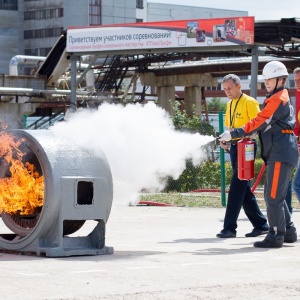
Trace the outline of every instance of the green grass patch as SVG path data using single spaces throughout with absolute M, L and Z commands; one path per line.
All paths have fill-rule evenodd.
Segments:
M 198 207 L 222 207 L 221 200 L 220 196 L 213 197 L 208 195 L 204 195 L 199 193 L 160 193 L 156 194 L 141 194 L 139 201 L 145 201 L 156 202 L 166 204 L 170 204 L 174 206 Z
M 166 204 L 170 204 L 174 206 L 193 207 L 210 207 L 221 208 L 222 206 L 220 193 L 167 193 L 145 194 L 141 194 L 139 201 L 145 201 L 161 203 Z M 257 193 L 256 196 L 258 204 L 262 210 L 266 208 L 265 202 L 263 198 L 263 193 Z M 300 210 L 300 205 L 295 196 L 293 194 L 292 205 L 295 210 Z

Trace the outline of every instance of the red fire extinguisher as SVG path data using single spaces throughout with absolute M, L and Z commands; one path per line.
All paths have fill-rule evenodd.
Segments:
M 254 164 L 255 156 L 254 145 L 254 141 L 248 138 L 244 138 L 237 142 L 238 148 L 237 146 L 238 156 L 238 178 L 241 180 L 249 180 L 253 178 L 254 178 Z

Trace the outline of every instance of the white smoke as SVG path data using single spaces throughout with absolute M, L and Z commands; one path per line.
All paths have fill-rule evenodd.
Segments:
M 114 204 L 127 204 L 137 201 L 139 192 L 143 189 L 160 190 L 163 186 L 162 178 L 169 175 L 178 178 L 185 168 L 185 158 L 191 158 L 195 164 L 200 162 L 204 154 L 200 147 L 215 139 L 211 136 L 204 136 L 176 131 L 174 129 L 173 123 L 166 111 L 151 103 L 144 105 L 132 104 L 126 106 L 111 104 L 102 104 L 97 111 L 81 110 L 69 115 L 66 122 L 57 124 L 51 129 L 57 136 L 71 139 L 75 143 L 92 150 L 96 153 L 102 150 L 105 154 L 112 172 L 114 188 Z

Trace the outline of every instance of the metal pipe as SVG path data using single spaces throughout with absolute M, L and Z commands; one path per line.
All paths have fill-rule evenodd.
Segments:
M 40 56 L 31 56 L 21 55 L 17 55 L 13 57 L 12 57 L 9 64 L 9 75 L 13 75 L 15 76 L 19 75 L 18 72 L 18 65 L 21 64 L 37 64 L 46 60 L 46 57 Z M 78 61 L 77 66 L 77 67 L 81 69 L 85 69 L 91 66 L 91 64 L 83 63 L 79 63 Z M 94 63 L 96 60 L 95 58 Z
M 95 62 L 97 58 L 96 55 L 93 60 L 86 66 L 84 70 L 80 76 L 76 81 L 76 86 L 81 83 L 82 79 L 83 81 L 84 76 L 88 75 L 87 74 L 90 70 L 90 69 Z M 94 73 L 94 72 L 92 69 L 91 71 Z M 87 79 L 86 81 L 88 81 Z
M 220 158 L 221 184 L 221 203 L 223 207 L 226 207 L 226 185 L 225 166 L 225 160 L 224 149 L 220 147 Z M 219 134 L 223 133 L 224 132 L 223 113 L 224 112 L 219 112 Z
M 56 94 L 61 95 L 71 95 L 72 91 L 70 90 L 55 90 L 57 89 L 49 90 L 38 89 L 24 88 L 4 87 L 0 87 L 0 94 L 3 95 L 3 94 L 10 95 L 18 95 L 18 94 L 22 95 L 26 94 L 35 95 L 48 94 L 52 95 Z M 87 91 L 77 91 L 75 92 L 79 95 L 88 95 L 91 93 Z
M 9 75 L 18 75 L 18 66 L 20 63 L 25 64 L 32 64 L 42 62 L 44 62 L 46 58 L 47 57 L 35 56 L 17 55 L 13 57 L 12 57 L 10 61 L 9 68 Z
M 60 97 L 66 97 L 70 98 L 71 92 L 70 90 L 37 90 L 25 88 L 4 88 L 0 87 L 0 102 L 8 102 L 12 100 L 14 96 L 18 97 L 19 96 L 28 97 L 37 96 L 41 97 L 44 96 L 47 98 L 52 96 L 57 98 Z M 105 95 L 91 95 L 91 93 L 87 91 L 77 91 L 76 100 L 95 101 L 105 101 L 109 99 L 109 97 Z M 33 101 L 30 103 L 53 103 L 55 102 L 37 101 Z M 59 103 L 65 103 L 60 101 Z M 31 101 L 26 101 L 27 103 Z
M 76 78 L 77 72 L 76 65 L 78 58 L 77 56 L 72 55 L 71 58 L 71 91 L 70 108 L 71 112 L 75 112 L 76 110 Z

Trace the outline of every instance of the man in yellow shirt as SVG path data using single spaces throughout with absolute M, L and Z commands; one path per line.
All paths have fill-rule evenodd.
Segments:
M 224 149 L 229 151 L 233 173 L 230 185 L 226 210 L 224 221 L 223 230 L 217 234 L 217 237 L 222 238 L 232 238 L 236 237 L 237 220 L 241 209 L 243 206 L 244 211 L 254 228 L 251 232 L 246 234 L 246 237 L 255 237 L 267 233 L 269 228 L 266 218 L 262 213 L 258 205 L 254 194 L 251 192 L 250 181 L 242 180 L 238 179 L 237 162 L 237 144 L 238 140 L 232 140 L 230 145 L 228 145 L 224 142 L 220 142 L 220 146 Z M 258 102 L 253 98 L 243 93 L 241 87 L 240 79 L 237 75 L 229 74 L 224 77 L 222 83 L 225 94 L 231 100 L 227 103 L 225 119 L 225 124 L 229 129 L 242 127 L 246 123 L 257 116 L 260 110 Z M 255 152 L 256 150 L 256 141 L 255 143 Z

